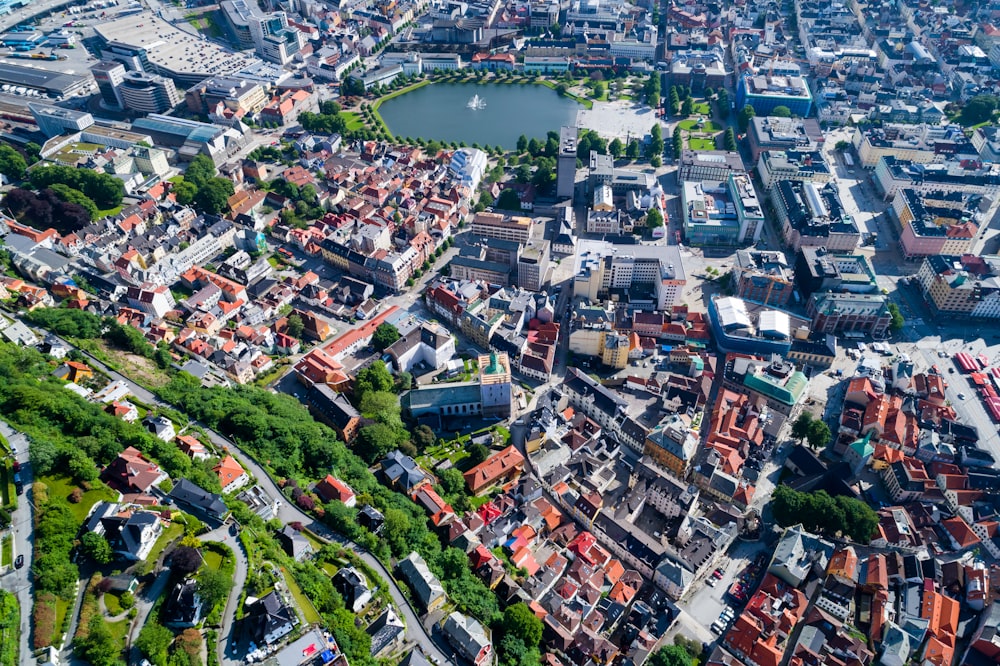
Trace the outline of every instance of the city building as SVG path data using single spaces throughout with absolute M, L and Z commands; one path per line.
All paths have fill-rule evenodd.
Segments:
M 856 129 L 852 141 L 861 163 L 866 168 L 874 168 L 882 157 L 891 156 L 897 159 L 917 163 L 940 162 L 960 155 L 974 159 L 978 158 L 978 154 L 965 135 L 962 127 L 955 125 L 920 125 L 886 124 L 880 127 L 865 126 Z
M 28 108 L 40 131 L 47 137 L 55 137 L 63 134 L 82 131 L 94 124 L 94 118 L 90 113 L 77 111 L 47 104 L 28 102 Z
M 757 171 L 765 190 L 769 191 L 778 180 L 791 180 L 824 184 L 833 180 L 833 175 L 820 150 L 802 150 L 794 149 L 785 151 L 765 151 L 761 153 L 757 166 Z
M 100 61 L 89 68 L 99 88 L 103 104 L 113 108 L 123 108 L 124 104 L 120 94 L 118 88 L 124 80 L 126 69 L 122 63 L 114 61 Z
M 180 95 L 172 81 L 164 77 L 136 71 L 124 72 L 121 83 L 117 86 L 116 91 L 122 102 L 122 106 L 127 110 L 143 113 L 161 113 L 169 110 L 178 105 L 181 101 Z
M 723 374 L 723 387 L 741 394 L 748 394 L 752 400 L 756 395 L 762 397 L 768 408 L 787 417 L 802 398 L 809 383 L 808 378 L 791 363 L 780 359 L 768 360 L 753 356 L 738 354 L 729 354 L 726 358 L 726 363 Z
M 708 313 L 709 321 L 717 347 L 721 350 L 729 352 L 787 354 L 791 346 L 793 326 L 792 316 L 787 312 L 757 307 L 748 307 L 748 303 L 740 298 L 715 296 L 709 301 Z M 796 329 L 802 325 L 796 318 Z
M 146 132 L 159 144 L 177 148 L 179 156 L 183 159 L 189 160 L 198 154 L 204 154 L 212 159 L 217 166 L 223 163 L 246 145 L 246 136 L 236 129 L 160 114 L 150 114 L 133 122 L 133 128 Z
M 471 232 L 476 235 L 492 238 L 515 241 L 526 245 L 531 237 L 534 224 L 532 219 L 527 217 L 487 212 L 475 213 L 471 227 Z
M 867 258 L 860 254 L 832 253 L 824 247 L 813 247 L 807 246 L 801 248 L 796 256 L 795 271 L 795 279 L 802 296 L 807 297 L 813 293 L 834 291 L 856 293 L 873 293 L 879 290 L 876 281 L 876 276 Z
M 763 116 L 769 115 L 778 107 L 785 106 L 793 115 L 805 118 L 812 112 L 812 94 L 805 79 L 801 76 L 753 74 L 750 70 L 740 76 L 737 81 L 736 100 L 737 111 L 748 104 L 754 108 L 756 115 Z
M 769 251 L 741 250 L 736 253 L 733 265 L 733 285 L 737 297 L 766 305 L 781 307 L 787 306 L 791 302 L 794 289 L 794 275 L 790 269 L 782 252 Z
M 911 260 L 938 254 L 961 255 L 972 252 L 981 236 L 982 230 L 977 222 L 979 213 L 984 213 L 995 206 L 995 202 L 986 197 L 955 192 L 930 191 L 922 192 L 907 188 L 899 191 L 892 201 L 891 218 L 899 230 L 899 245 L 905 259 Z
M 560 130 L 560 136 L 559 153 L 557 163 L 557 175 L 556 196 L 561 199 L 574 197 L 576 171 L 577 149 L 577 128 L 570 126 L 562 126 Z
M 89 88 L 91 84 L 91 77 L 55 71 L 46 70 L 39 67 L 29 67 L 5 63 L 0 65 L 0 84 L 4 84 L 38 91 L 53 98 L 67 98 Z
M 266 106 L 269 99 L 264 89 L 259 83 L 243 78 L 213 77 L 204 80 L 188 89 L 185 94 L 185 99 L 188 109 L 195 113 L 207 113 L 221 103 L 228 109 L 238 114 L 253 116 Z
M 967 254 L 963 255 L 934 255 L 925 258 L 916 277 L 929 308 L 938 316 L 961 316 L 979 319 L 1000 319 L 1000 257 L 993 255 L 978 256 Z
M 532 291 L 541 291 L 546 283 L 549 265 L 550 249 L 550 243 L 546 240 L 531 240 L 521 248 L 516 261 L 516 282 L 519 287 Z
M 751 180 L 745 173 L 731 174 L 723 181 L 687 181 L 682 184 L 681 203 L 684 220 L 684 238 L 689 245 L 735 245 L 758 241 L 763 230 L 763 209 Z
M 698 449 L 699 433 L 691 418 L 685 414 L 674 414 L 665 421 L 659 424 L 648 433 L 643 451 L 647 455 L 679 478 L 684 479 Z
M 682 183 L 686 181 L 726 181 L 730 175 L 746 173 L 746 169 L 741 156 L 738 152 L 722 151 L 696 151 L 685 149 L 682 154 L 677 173 L 678 182 Z
M 593 302 L 606 298 L 637 306 L 648 305 L 647 309 L 666 310 L 679 302 L 686 280 L 679 250 L 676 245 L 660 246 L 615 244 L 605 241 L 580 240 L 575 260 L 573 286 L 574 298 L 584 298 Z
M 842 205 L 836 183 L 831 182 L 822 186 L 806 181 L 780 180 L 772 187 L 769 197 L 781 225 L 783 240 L 795 253 L 804 246 L 821 246 L 831 251 L 851 252 L 857 247 L 861 238 L 857 225 Z
M 857 333 L 882 339 L 887 333 L 891 322 L 887 297 L 879 293 L 869 294 L 835 293 L 826 292 L 812 294 L 807 301 L 807 312 L 813 319 L 813 332 L 830 334 Z
M 890 201 L 903 189 L 912 189 L 922 193 L 931 191 L 960 192 L 969 194 L 988 195 L 994 199 L 1000 191 L 1000 164 L 985 163 L 979 160 L 962 159 L 930 164 L 918 163 L 898 159 L 889 155 L 879 158 L 873 174 L 873 183 L 886 201 Z
M 471 662 L 476 666 L 485 666 L 492 663 L 492 643 L 483 626 L 475 619 L 457 612 L 451 612 L 442 624 L 442 632 L 447 640 L 458 652 L 465 659 Z
M 725 60 L 725 55 L 719 46 L 701 50 L 694 49 L 674 52 L 670 64 L 670 80 L 672 85 L 683 85 L 689 87 L 695 95 L 703 93 L 706 88 L 718 88 L 726 85 L 730 72 L 726 69 Z
M 458 182 L 473 191 L 477 189 L 485 173 L 488 164 L 488 157 L 484 151 L 474 148 L 461 148 L 452 153 L 449 163 L 449 171 Z
M 747 133 L 747 140 L 753 161 L 757 161 L 763 151 L 787 151 L 791 150 L 806 151 L 816 150 L 825 140 L 818 122 L 810 118 L 787 118 L 759 115 L 751 118 Z
M 605 185 L 610 185 L 614 195 L 622 195 L 632 191 L 647 192 L 655 185 L 655 177 L 650 173 L 615 167 L 612 155 L 601 155 L 595 151 L 591 151 L 588 164 L 588 191 L 592 192 L 598 187 Z M 575 170 L 575 160 L 573 164 Z

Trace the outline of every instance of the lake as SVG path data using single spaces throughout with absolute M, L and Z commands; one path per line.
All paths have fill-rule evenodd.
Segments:
M 398 137 L 419 138 L 493 146 L 499 145 L 507 149 L 515 148 L 518 137 L 523 134 L 529 138 L 544 139 L 548 131 L 558 131 L 564 125 L 575 126 L 577 112 L 582 106 L 574 100 L 560 96 L 557 92 L 543 85 L 526 84 L 433 83 L 383 102 L 378 111 L 391 132 Z M 468 109 L 468 103 L 477 93 L 486 106 L 478 110 Z

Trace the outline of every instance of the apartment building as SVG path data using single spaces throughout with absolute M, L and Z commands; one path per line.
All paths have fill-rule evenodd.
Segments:
M 874 185 L 886 201 L 890 201 L 903 189 L 909 188 L 921 192 L 937 191 L 985 195 L 995 198 L 1000 191 L 1000 164 L 988 164 L 976 159 L 949 160 L 942 163 L 922 164 L 896 158 L 892 156 L 883 156 L 878 161 L 873 174 Z
M 843 207 L 836 184 L 832 182 L 820 186 L 812 182 L 780 180 L 771 188 L 769 196 L 782 229 L 783 240 L 795 252 L 805 246 L 824 247 L 832 251 L 852 252 L 860 241 L 860 233 L 855 222 Z
M 789 180 L 825 184 L 833 180 L 833 174 L 823 155 L 820 150 L 803 150 L 793 149 L 785 151 L 765 151 L 760 154 L 760 158 L 757 164 L 757 170 L 765 191 L 769 191 L 778 180 Z

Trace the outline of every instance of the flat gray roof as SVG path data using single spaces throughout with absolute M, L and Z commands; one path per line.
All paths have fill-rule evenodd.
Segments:
M 31 67 L 0 63 L 0 83 L 29 87 L 60 95 L 64 95 L 83 85 L 88 77 L 62 73 Z

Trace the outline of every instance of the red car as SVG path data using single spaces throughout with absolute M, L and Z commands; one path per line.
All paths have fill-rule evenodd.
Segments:
M 712 576 L 720 580 L 722 579 L 724 574 L 723 573 L 722 569 L 718 568 L 717 569 L 713 571 Z

